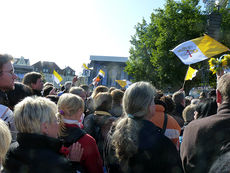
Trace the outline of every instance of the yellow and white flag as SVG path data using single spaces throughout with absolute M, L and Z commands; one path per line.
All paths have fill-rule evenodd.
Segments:
M 90 69 L 85 63 L 83 63 L 82 68 L 86 69 L 87 70 L 93 70 L 92 66 Z
M 105 76 L 105 72 L 104 71 L 100 69 L 98 75 L 104 77 Z
M 88 66 L 84 63 L 83 63 L 82 67 L 86 69 L 87 70 L 89 70 Z
M 63 80 L 61 76 L 54 70 L 53 71 L 53 80 L 58 84 Z
M 220 43 L 209 36 L 207 35 L 201 37 L 187 41 L 179 45 L 172 50 L 171 51 L 175 53 L 184 64 L 188 65 L 193 64 L 199 62 L 216 55 L 229 50 L 229 48 Z
M 191 80 L 195 77 L 197 72 L 199 71 L 195 69 L 194 69 L 189 66 L 189 67 L 186 74 L 185 80 Z

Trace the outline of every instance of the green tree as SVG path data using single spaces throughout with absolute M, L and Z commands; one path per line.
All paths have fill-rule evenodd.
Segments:
M 188 66 L 184 65 L 174 53 L 170 52 L 174 47 L 185 41 L 199 37 L 205 33 L 207 17 L 201 10 L 201 7 L 197 5 L 199 0 L 183 0 L 180 2 L 176 2 L 173 0 L 167 0 L 164 9 L 156 9 L 151 15 L 151 20 L 149 24 L 143 19 L 142 23 L 138 23 L 135 27 L 136 31 L 135 35 L 131 37 L 131 45 L 129 61 L 127 63 L 126 72 L 133 77 L 133 81 L 138 81 L 143 80 L 152 82 L 154 86 L 160 89 L 175 91 L 182 87 L 184 79 Z M 189 90 L 195 85 L 201 85 L 204 76 L 201 69 L 194 80 L 186 82 L 185 89 Z M 193 68 L 202 69 L 208 69 L 207 61 L 205 61 L 192 65 Z M 225 24 L 221 24 L 225 27 L 225 33 L 228 31 L 226 27 L 230 27 L 227 13 L 224 16 Z M 224 43 L 228 43 L 229 39 L 227 39 Z

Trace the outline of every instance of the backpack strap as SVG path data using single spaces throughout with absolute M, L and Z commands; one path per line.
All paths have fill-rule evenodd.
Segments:
M 164 121 L 162 131 L 163 135 L 164 134 L 166 130 L 168 118 L 166 111 L 164 114 Z

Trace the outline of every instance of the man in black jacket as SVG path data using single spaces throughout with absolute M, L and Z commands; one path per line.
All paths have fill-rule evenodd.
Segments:
M 221 155 L 226 152 L 230 150 L 230 125 L 229 127 L 230 121 L 230 73 L 229 73 L 222 76 L 219 80 L 217 86 L 217 97 L 218 109 L 217 114 L 209 117 L 193 121 L 185 128 L 183 136 L 183 141 L 181 145 L 181 151 L 180 153 L 182 161 L 184 171 L 187 173 L 201 173 L 208 172 L 214 161 Z

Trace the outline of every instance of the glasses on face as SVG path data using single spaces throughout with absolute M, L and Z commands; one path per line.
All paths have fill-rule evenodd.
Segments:
M 14 69 L 13 69 L 9 71 L 1 71 L 0 73 L 1 73 L 5 72 L 11 74 L 12 75 L 16 74 L 14 73 Z

